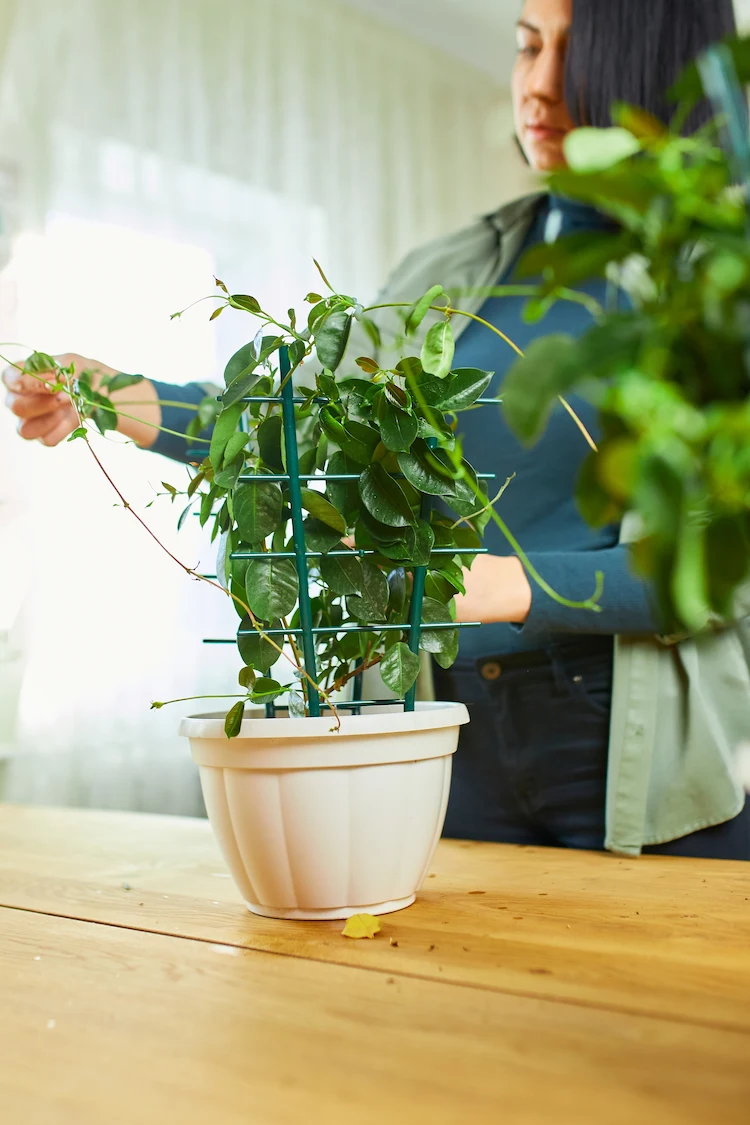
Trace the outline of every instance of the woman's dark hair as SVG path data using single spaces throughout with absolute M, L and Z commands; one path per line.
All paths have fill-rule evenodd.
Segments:
M 667 92 L 684 68 L 713 43 L 737 32 L 733 0 L 573 0 L 573 18 L 566 59 L 566 98 L 571 115 L 576 124 L 603 127 L 611 125 L 611 110 L 614 103 L 623 102 L 642 107 L 668 125 L 676 107 L 667 98 Z M 707 122 L 712 115 L 708 104 L 703 102 L 691 116 L 685 130 L 690 133 Z

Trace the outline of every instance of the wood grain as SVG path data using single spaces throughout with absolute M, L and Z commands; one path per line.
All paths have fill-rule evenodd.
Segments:
M 482 1125 L 501 1121 L 521 1125 L 633 1125 L 746 1125 L 750 1100 L 747 1035 L 740 1034 L 418 980 L 5 909 L 0 911 L 0 1120 L 28 1125 L 285 1125 L 376 1125 L 388 1120 L 403 1125 Z
M 9 906 L 368 969 L 610 1009 L 678 1018 L 699 1025 L 750 1030 L 750 865 L 657 857 L 629 860 L 593 853 L 452 843 L 442 843 L 421 899 L 413 908 L 383 920 L 383 932 L 375 942 L 354 943 L 340 937 L 341 924 L 282 923 L 255 918 L 247 912 L 223 866 L 206 821 L 124 814 L 5 807 L 0 810 L 0 904 Z

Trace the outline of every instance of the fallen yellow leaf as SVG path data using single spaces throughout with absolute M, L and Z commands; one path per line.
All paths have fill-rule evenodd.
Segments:
M 374 916 L 367 914 L 357 914 L 352 916 L 348 919 L 342 932 L 343 936 L 353 939 L 374 939 L 375 935 L 381 931 L 381 927 L 379 921 Z

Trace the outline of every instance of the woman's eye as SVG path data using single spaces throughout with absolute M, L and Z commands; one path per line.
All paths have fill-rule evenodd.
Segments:
M 535 57 L 539 54 L 540 48 L 534 45 L 519 45 L 517 51 L 518 55 L 529 58 Z

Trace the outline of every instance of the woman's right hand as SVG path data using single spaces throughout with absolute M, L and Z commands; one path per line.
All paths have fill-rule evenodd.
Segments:
M 6 404 L 19 420 L 18 433 L 25 440 L 38 440 L 46 446 L 52 447 L 66 439 L 79 424 L 78 416 L 68 394 L 64 392 L 54 392 L 45 383 L 45 379 L 54 385 L 57 376 L 52 372 L 35 375 L 25 374 L 15 366 L 7 366 L 3 372 L 2 378 L 6 388 Z M 91 370 L 96 373 L 91 383 L 96 382 L 96 377 L 108 373 L 115 374 L 112 369 L 76 354 L 71 353 L 55 357 L 62 368 L 74 363 L 76 372 Z

